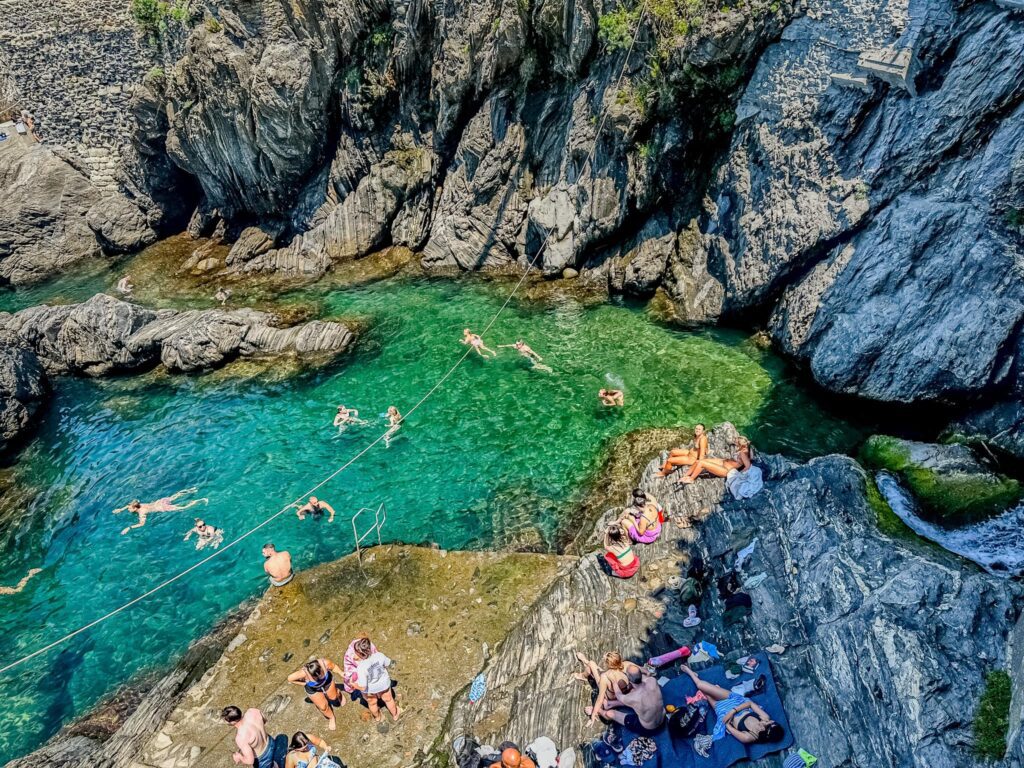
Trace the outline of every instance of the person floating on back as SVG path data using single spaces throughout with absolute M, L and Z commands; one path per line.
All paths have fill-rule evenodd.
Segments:
M 264 569 L 270 580 L 271 585 L 275 587 L 282 587 L 289 583 L 294 577 L 290 553 L 286 551 L 277 551 L 273 543 L 268 543 L 263 546 L 262 553 L 265 559 Z
M 192 487 L 149 503 L 142 503 L 137 499 L 132 501 L 126 506 L 113 510 L 114 515 L 126 511 L 138 515 L 138 522 L 121 530 L 122 535 L 133 529 L 143 527 L 149 514 L 160 512 L 184 511 L 200 503 L 208 503 L 208 498 L 194 499 L 182 505 L 173 503 L 181 497 L 195 493 L 199 489 Z
M 497 352 L 485 346 L 481 336 L 473 333 L 469 328 L 464 328 L 462 343 L 468 345 L 480 356 L 486 358 L 488 352 L 492 358 L 497 356 Z
M 304 520 L 307 514 L 315 520 L 321 519 L 326 511 L 329 514 L 327 522 L 333 522 L 336 513 L 333 507 L 325 501 L 319 500 L 316 496 L 311 496 L 306 504 L 301 506 L 297 507 L 297 516 L 299 520 Z

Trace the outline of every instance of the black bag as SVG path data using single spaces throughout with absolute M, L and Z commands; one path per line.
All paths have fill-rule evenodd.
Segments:
M 669 717 L 668 729 L 671 736 L 678 739 L 689 739 L 705 731 L 707 712 L 705 708 L 689 704 L 682 708 L 678 709 Z

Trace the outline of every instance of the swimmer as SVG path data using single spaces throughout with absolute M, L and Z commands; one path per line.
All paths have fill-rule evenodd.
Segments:
M 165 497 L 149 503 L 142 503 L 137 499 L 132 501 L 126 506 L 113 510 L 114 514 L 128 511 L 138 516 L 138 522 L 121 530 L 122 535 L 133 529 L 143 527 L 149 514 L 160 512 L 182 511 L 201 503 L 208 503 L 208 498 L 194 499 L 182 505 L 173 503 L 181 497 L 195 493 L 199 489 L 192 487 L 178 492 L 169 497 Z
M 708 451 L 708 441 L 705 426 L 699 423 L 694 426 L 694 449 L 675 448 L 670 451 L 667 459 L 662 468 L 655 476 L 659 477 L 665 477 L 680 466 L 691 466 L 695 463 L 706 458 Z
M 223 541 L 223 531 L 213 526 L 205 524 L 203 520 L 199 518 L 194 519 L 195 524 L 184 537 L 183 541 L 188 541 L 193 534 L 197 534 L 196 550 L 200 550 L 208 546 L 216 550 Z
M 339 428 L 339 432 L 349 425 L 364 425 L 368 423 L 360 418 L 358 410 L 349 408 L 343 405 L 339 405 L 336 415 L 333 422 L 334 426 Z
M 217 291 L 214 298 L 219 302 L 222 307 L 226 305 L 232 294 L 232 290 L 221 287 Z
M 490 354 L 492 357 L 496 357 L 497 353 L 486 346 L 480 336 L 471 332 L 469 328 L 464 328 L 462 343 L 468 345 L 482 357 L 487 358 L 485 352 Z
M 267 574 L 273 587 L 281 587 L 289 583 L 294 577 L 290 553 L 286 551 L 277 551 L 273 543 L 266 543 L 261 550 L 265 559 L 264 570 Z
M 118 282 L 116 287 L 119 293 L 125 296 L 131 296 L 134 288 L 133 284 L 132 284 L 130 275 L 124 275 Z
M 528 345 L 521 339 L 510 345 L 498 345 L 498 349 L 507 348 L 513 348 L 531 363 L 532 367 L 536 369 L 551 372 L 552 370 L 549 366 L 542 364 L 543 358 L 538 354 Z
M 329 514 L 327 522 L 333 522 L 335 514 L 335 510 L 330 504 L 315 497 L 311 496 L 306 504 L 301 506 L 297 507 L 297 516 L 299 520 L 304 520 L 307 514 L 311 515 L 315 519 L 321 518 L 326 510 Z
M 618 389 L 602 389 L 599 391 L 598 396 L 603 405 L 610 407 L 624 407 L 624 393 Z
M 27 574 L 13 587 L 0 586 L 0 595 L 11 595 L 20 593 L 25 587 L 31 578 L 35 575 L 41 572 L 42 569 L 38 568 L 34 568 L 29 570 Z
M 389 406 L 386 416 L 390 425 L 390 427 L 384 436 L 385 447 L 389 448 L 391 440 L 401 427 L 403 417 L 395 406 Z

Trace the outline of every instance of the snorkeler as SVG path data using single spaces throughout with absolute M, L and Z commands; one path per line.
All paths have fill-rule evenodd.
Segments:
M 349 425 L 364 425 L 368 423 L 364 420 L 360 419 L 358 410 L 349 408 L 343 405 L 339 405 L 333 424 L 336 428 L 337 426 L 341 432 Z
M 550 367 L 542 363 L 543 358 L 538 354 L 528 345 L 521 339 L 512 344 L 508 345 L 498 345 L 498 349 L 507 348 L 512 348 L 519 352 L 521 356 L 527 359 L 535 369 L 552 372 Z
M 27 574 L 13 587 L 0 586 L 0 595 L 11 595 L 20 593 L 25 587 L 31 578 L 35 575 L 41 572 L 42 568 L 34 568 L 29 570 Z
M 391 440 L 401 427 L 403 417 L 395 406 L 389 406 L 387 412 L 386 417 L 390 426 L 384 436 L 385 447 L 389 448 Z
M 605 389 L 603 388 L 599 391 L 598 396 L 603 405 L 610 407 L 624 407 L 624 393 L 618 389 Z
M 496 357 L 497 353 L 484 345 L 482 338 L 478 335 L 471 332 L 469 328 L 465 328 L 461 342 L 468 345 L 482 357 L 487 358 L 485 352 L 490 353 L 491 357 Z
M 121 530 L 122 535 L 133 529 L 143 527 L 149 514 L 159 512 L 184 511 L 200 503 L 208 503 L 208 498 L 194 499 L 182 505 L 173 503 L 181 497 L 195 493 L 199 489 L 192 487 L 178 492 L 168 497 L 164 497 L 153 502 L 143 503 L 136 499 L 132 501 L 126 506 L 113 510 L 114 515 L 126 511 L 138 515 L 138 522 Z
M 211 525 L 207 525 L 201 518 L 195 518 L 195 524 L 184 537 L 183 541 L 188 541 L 194 533 L 197 535 L 196 550 L 200 550 L 208 546 L 216 550 L 223 541 L 223 531 Z
M 315 497 L 311 496 L 306 504 L 301 506 L 297 507 L 297 516 L 299 520 L 304 520 L 308 513 L 314 519 L 320 519 L 326 511 L 329 515 L 327 522 L 332 522 L 336 512 L 330 504 Z

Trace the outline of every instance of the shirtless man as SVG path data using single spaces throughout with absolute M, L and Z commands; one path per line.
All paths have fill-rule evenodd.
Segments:
M 196 518 L 194 527 L 185 535 L 183 540 L 188 541 L 194 533 L 198 538 L 196 545 L 196 551 L 209 546 L 216 550 L 223 541 L 223 531 L 211 525 L 207 525 L 202 519 Z
M 280 768 L 279 763 L 275 762 L 273 743 L 267 734 L 265 717 L 259 709 L 251 708 L 244 713 L 236 706 L 232 705 L 224 708 L 221 713 L 223 720 L 236 729 L 235 742 L 237 750 L 233 755 L 233 761 L 237 764 L 252 766 L 256 768 Z
M 505 348 L 513 348 L 531 363 L 532 367 L 550 372 L 550 367 L 542 364 L 543 358 L 538 354 L 528 345 L 521 339 L 510 345 L 498 345 L 498 349 Z
M 635 732 L 650 733 L 658 729 L 666 719 L 662 691 L 655 678 L 643 672 L 641 668 L 632 667 L 626 670 L 627 683 L 620 683 L 615 699 L 606 702 L 602 713 L 605 717 L 625 726 Z
M 290 553 L 286 551 L 278 552 L 272 543 L 268 543 L 263 546 L 262 553 L 265 559 L 264 569 L 269 577 L 272 586 L 281 587 L 290 582 L 294 576 Z
M 665 477 L 680 466 L 691 466 L 698 461 L 706 458 L 708 453 L 708 440 L 704 424 L 697 423 L 694 427 L 694 449 L 675 448 L 670 451 L 667 460 L 660 471 L 655 475 L 659 477 Z
M 335 511 L 331 505 L 325 501 L 319 500 L 317 497 L 311 496 L 306 504 L 297 508 L 297 516 L 299 520 L 304 520 L 307 514 L 310 514 L 314 519 L 318 519 L 323 516 L 325 510 L 329 513 L 328 522 L 332 522 L 335 515 Z
M 208 498 L 194 499 L 182 505 L 173 503 L 181 497 L 195 493 L 199 489 L 192 487 L 178 492 L 169 497 L 165 497 L 149 503 L 142 503 L 137 499 L 132 501 L 126 506 L 113 510 L 114 515 L 126 511 L 138 515 L 138 522 L 121 530 L 122 535 L 133 529 L 143 527 L 149 514 L 159 512 L 182 511 L 201 503 L 208 503 Z
M 20 580 L 15 587 L 0 586 L 0 595 L 11 595 L 20 593 L 25 587 L 31 578 L 42 570 L 40 568 L 33 568 Z
M 615 389 L 602 389 L 599 391 L 598 396 L 603 405 L 610 407 L 620 407 L 624 406 L 624 394 L 621 390 Z

